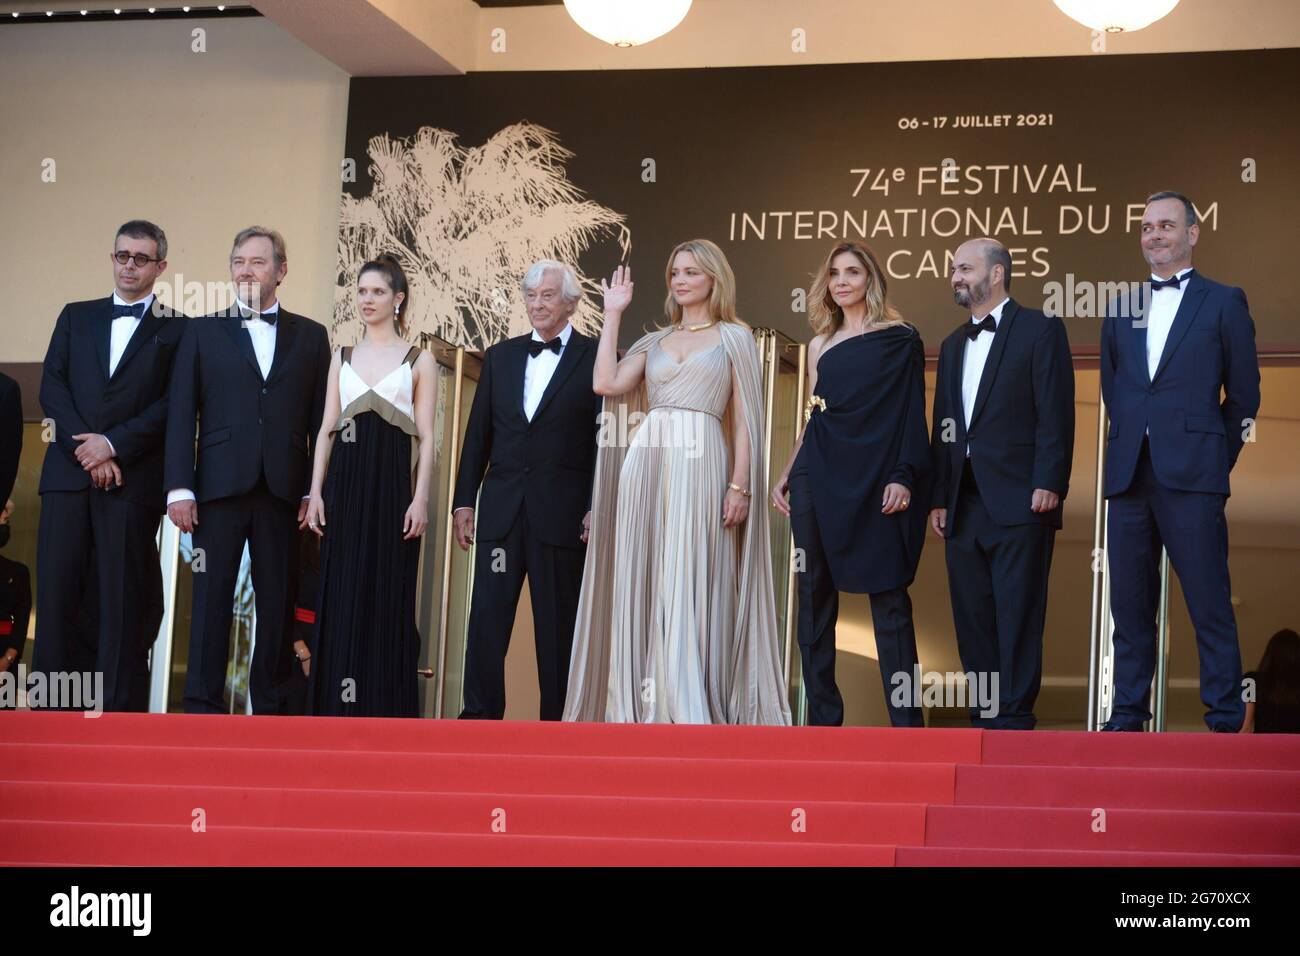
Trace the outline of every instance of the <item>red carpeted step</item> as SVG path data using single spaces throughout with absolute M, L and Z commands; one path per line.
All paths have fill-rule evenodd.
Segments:
M 1087 865 L 1295 865 L 1300 862 L 1300 774 L 1290 742 L 1209 735 L 1125 735 L 829 728 L 676 727 L 524 722 L 409 721 L 159 715 L 18 714 L 0 715 L 0 860 L 51 865 L 622 864 Z M 1106 810 L 1106 832 L 1093 833 L 1094 807 Z M 191 832 L 194 808 L 203 808 L 206 832 Z
M 804 760 L 692 759 L 653 757 L 585 757 L 484 754 L 371 753 L 258 749 L 154 747 L 0 743 L 0 781 L 32 780 L 202 785 L 242 785 L 285 788 L 372 789 L 437 792 L 581 793 L 611 795 L 951 804 L 954 778 L 954 765 L 921 763 L 902 764 Z
M 893 846 L 783 842 L 776 843 L 554 837 L 507 834 L 476 835 L 333 829 L 210 828 L 205 833 L 193 833 L 187 825 L 99 824 L 28 822 L 13 827 L 0 819 L 5 838 L 0 848 L 0 864 L 19 863 L 53 866 L 150 865 L 256 866 L 261 865 L 329 866 L 611 865 L 616 866 L 746 865 L 891 866 L 895 857 Z
M 1278 770 L 1300 772 L 1300 736 L 1280 734 L 1144 733 L 1115 733 L 986 731 L 983 737 L 982 761 L 983 765 L 1015 765 L 1103 767 Z
M 630 753 L 652 756 L 844 760 L 888 762 L 980 763 L 980 731 L 971 729 L 781 727 L 610 724 L 512 721 L 399 720 L 376 718 L 325 718 L 213 715 L 105 714 L 93 718 L 71 713 L 21 711 L 4 715 L 6 741 L 33 743 L 108 743 L 147 746 L 250 747 L 430 753 L 503 753 L 625 756 Z
M 1232 810 L 1292 813 L 1300 812 L 1300 773 L 1269 770 L 1217 770 L 992 766 L 958 766 L 955 804 L 965 806 L 1008 806 L 1132 808 L 1195 810 Z
M 367 790 L 330 790 L 25 782 L 4 784 L 4 816 L 16 821 L 190 824 L 200 807 L 207 827 L 320 828 L 364 826 L 368 829 L 416 832 L 492 834 L 494 826 L 516 835 L 647 838 L 922 845 L 925 834 L 925 805 L 811 801 L 714 800 L 489 793 L 419 793 Z
M 932 847 L 978 847 L 1016 849 L 1064 849 L 1082 851 L 1157 851 L 1203 853 L 1251 854 L 1256 852 L 1300 856 L 1300 813 L 1275 813 L 1112 809 L 1101 816 L 1088 809 L 956 806 L 928 808 L 925 845 Z
M 1253 854 L 1225 854 L 1140 851 L 1136 852 L 1114 851 L 1092 852 L 1060 850 L 1025 850 L 980 848 L 898 847 L 895 865 L 910 867 L 1241 867 L 1249 866 L 1288 867 L 1300 866 L 1300 857 L 1265 853 Z

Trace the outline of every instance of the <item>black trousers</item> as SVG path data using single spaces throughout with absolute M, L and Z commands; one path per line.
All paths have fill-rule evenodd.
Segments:
M 1135 731 L 1151 717 L 1148 700 L 1157 657 L 1156 615 L 1159 596 L 1159 559 L 1163 545 L 1180 580 L 1195 634 L 1199 656 L 1201 697 L 1206 709 L 1205 722 L 1210 728 L 1238 732 L 1245 718 L 1241 682 L 1242 667 L 1230 586 L 1225 495 L 1173 490 L 1160 486 L 1152 467 L 1148 443 L 1144 442 L 1130 488 L 1108 501 L 1108 553 L 1114 634 L 1115 695 L 1110 724 Z
M 99 594 L 97 561 L 92 558 L 82 605 L 78 610 L 77 633 L 69 657 L 71 671 L 82 672 L 95 670 L 99 644 Z M 149 654 L 160 628 L 164 612 L 161 582 L 159 588 L 148 592 L 148 598 L 143 613 L 143 644 L 139 649 L 128 702 L 124 710 L 131 712 L 148 712 L 149 706 L 151 676 Z
M 160 618 L 153 610 L 162 606 L 161 568 L 156 542 L 159 514 L 113 493 L 92 490 L 43 493 L 38 533 L 37 582 L 37 630 L 32 669 L 48 673 L 92 670 L 103 675 L 103 710 L 112 711 L 138 709 L 141 693 L 147 703 L 147 671 L 143 663 L 154 640 Z
M 994 674 L 999 682 L 996 713 L 987 715 L 978 704 L 970 708 L 972 725 L 999 729 L 1031 729 L 1037 724 L 1033 709 L 1041 685 L 1042 643 L 1055 529 L 1045 524 L 998 525 L 987 511 L 967 461 L 954 515 L 949 516 L 950 530 L 945 552 L 958 647 L 965 672 L 974 672 L 979 685 L 991 689 Z
M 843 724 L 843 701 L 835 679 L 835 626 L 838 617 L 839 593 L 832 578 L 812 506 L 806 471 L 798 470 L 790 475 L 791 524 L 795 547 L 803 551 L 803 570 L 798 573 L 799 597 L 797 627 L 802 664 L 802 679 L 808 706 L 808 721 L 810 725 L 838 726 Z M 893 674 L 905 673 L 910 687 L 918 660 L 910 599 L 906 588 L 897 588 L 869 595 L 883 688 L 892 726 L 924 726 L 923 710 L 913 705 L 910 693 L 903 704 L 895 703 Z
M 183 703 L 187 713 L 228 713 L 230 708 L 223 700 L 228 662 L 235 587 L 245 542 L 249 544 L 256 613 L 256 629 L 249 678 L 249 691 L 255 715 L 286 713 L 287 703 L 284 685 L 291 677 L 291 667 L 299 666 L 292 656 L 293 597 L 297 578 L 297 505 L 273 496 L 263 483 L 247 494 L 201 503 L 193 538 L 194 548 L 203 550 L 204 570 L 193 574 L 193 601 L 188 670 Z
M 563 548 L 544 544 L 529 527 L 525 507 L 519 513 L 505 539 L 477 541 L 465 666 L 463 718 L 502 719 L 505 711 L 505 661 L 525 574 L 528 578 L 532 605 L 540 697 L 540 720 L 562 719 L 585 554 L 584 548 Z

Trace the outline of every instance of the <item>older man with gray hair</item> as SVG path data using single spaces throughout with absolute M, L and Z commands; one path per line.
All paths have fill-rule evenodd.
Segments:
M 590 496 L 596 456 L 597 419 L 602 405 L 592 386 L 596 343 L 569 324 L 583 294 L 575 271 L 563 263 L 545 259 L 534 264 L 523 278 L 522 291 L 533 332 L 488 347 L 466 430 L 453 504 L 455 535 L 462 550 L 477 542 L 464 681 L 464 718 L 501 719 L 505 711 L 504 663 L 524 577 L 530 580 L 542 720 L 561 719 L 590 518 Z

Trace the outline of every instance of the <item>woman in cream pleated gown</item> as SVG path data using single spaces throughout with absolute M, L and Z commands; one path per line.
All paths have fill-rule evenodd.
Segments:
M 758 351 L 749 328 L 735 316 L 735 277 L 721 250 L 709 240 L 691 240 L 675 247 L 666 266 L 668 326 L 641 337 L 619 362 L 616 351 L 622 314 L 632 300 L 631 271 L 620 267 L 604 290 L 604 320 L 593 376 L 594 389 L 605 398 L 600 425 L 590 533 L 564 715 L 570 721 L 790 724 L 777 635 L 762 453 L 763 415 Z

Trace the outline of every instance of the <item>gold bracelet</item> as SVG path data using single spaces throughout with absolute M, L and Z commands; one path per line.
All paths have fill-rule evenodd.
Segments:
M 747 498 L 751 498 L 751 491 L 744 489 L 733 483 L 729 482 L 728 485 L 729 490 L 737 491 Z

